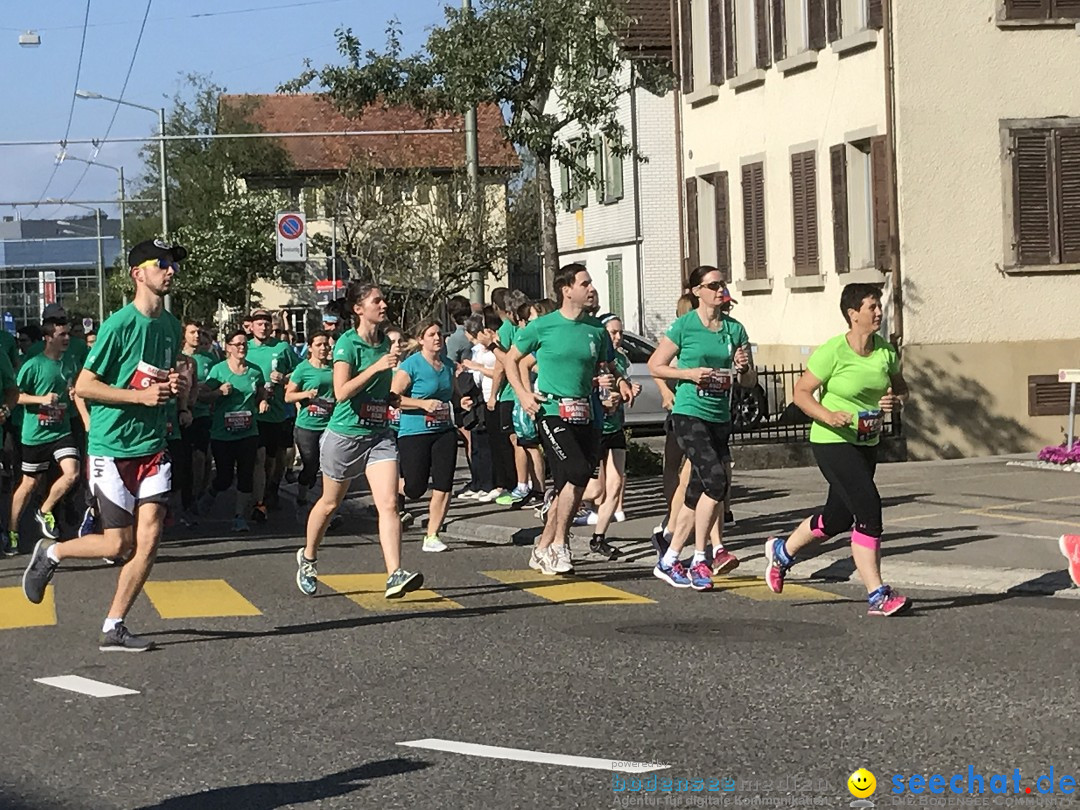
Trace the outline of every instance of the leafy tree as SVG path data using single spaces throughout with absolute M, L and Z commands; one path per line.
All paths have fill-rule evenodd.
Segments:
M 174 285 L 174 312 L 185 317 L 211 318 L 220 301 L 229 306 L 251 307 L 252 284 L 258 279 L 282 280 L 295 271 L 277 263 L 275 255 L 274 221 L 276 212 L 288 205 L 282 194 L 269 190 L 247 189 L 240 179 L 253 172 L 262 176 L 287 174 L 290 164 L 285 150 L 268 139 L 214 139 L 205 136 L 217 133 L 251 133 L 259 130 L 250 120 L 253 101 L 222 103 L 224 89 L 195 73 L 184 79 L 184 88 L 175 96 L 166 119 L 166 134 L 188 136 L 184 139 L 166 142 L 170 239 L 186 246 L 190 254 Z M 150 140 L 142 151 L 145 167 L 136 194 L 141 199 L 157 199 L 159 184 L 158 143 Z M 130 226 L 131 243 L 161 235 L 160 209 L 148 204 Z M 122 272 L 111 286 L 113 297 L 130 289 L 130 280 Z
M 507 136 L 516 145 L 535 157 L 538 189 L 542 207 L 542 240 L 545 268 L 549 275 L 557 268 L 556 201 L 552 179 L 552 161 L 570 168 L 575 186 L 595 184 L 590 157 L 595 136 L 607 139 L 614 154 L 625 156 L 631 152 L 616 116 L 620 97 L 629 90 L 622 66 L 620 35 L 631 23 L 623 0 L 479 0 L 476 12 L 446 7 L 446 24 L 432 29 L 423 54 L 403 55 L 398 27 L 391 23 L 385 51 L 364 50 L 350 28 L 335 32 L 344 64 L 309 69 L 280 89 L 293 92 L 318 84 L 344 112 L 355 113 L 378 100 L 415 105 L 429 110 L 463 112 L 475 104 L 493 103 L 508 111 Z M 641 63 L 638 73 L 642 83 L 659 91 L 672 82 L 669 64 Z M 573 140 L 560 136 L 573 124 L 580 132 Z

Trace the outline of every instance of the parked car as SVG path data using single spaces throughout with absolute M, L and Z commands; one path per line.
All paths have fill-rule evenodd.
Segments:
M 624 331 L 622 346 L 631 363 L 629 372 L 633 380 L 641 384 L 642 390 L 633 407 L 626 409 L 626 423 L 628 427 L 650 428 L 662 426 L 669 412 L 663 408 L 660 391 L 652 379 L 647 363 L 657 346 L 643 336 Z M 777 379 L 768 387 L 776 390 L 766 391 L 766 378 L 760 377 L 758 384 L 750 389 L 736 387 L 733 397 L 732 417 L 736 428 L 749 429 L 768 421 L 773 414 L 782 413 L 786 404 L 782 379 Z

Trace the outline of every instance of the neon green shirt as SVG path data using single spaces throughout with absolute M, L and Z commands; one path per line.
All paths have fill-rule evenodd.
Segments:
M 869 446 L 878 444 L 884 416 L 879 404 L 891 384 L 891 377 L 899 372 L 899 359 L 895 348 L 879 335 L 874 335 L 872 351 L 868 357 L 861 357 L 852 348 L 843 334 L 829 340 L 813 353 L 807 363 L 808 370 L 823 383 L 821 404 L 831 411 L 845 411 L 854 415 L 851 424 L 841 429 L 815 422 L 811 425 L 810 438 L 811 443 L 848 443 Z

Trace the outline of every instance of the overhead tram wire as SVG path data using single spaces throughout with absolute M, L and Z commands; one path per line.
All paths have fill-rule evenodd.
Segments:
M 394 130 L 343 131 L 246 133 L 216 133 L 189 135 L 165 135 L 165 141 L 232 139 L 267 138 L 334 137 L 389 136 L 440 135 L 464 133 L 464 128 L 442 128 L 440 129 Z M 51 146 L 59 144 L 57 140 L 26 140 L 22 141 L 0 141 L 0 147 Z M 109 139 L 108 143 L 142 143 L 159 140 L 157 135 L 149 136 L 128 136 Z M 103 142 L 99 139 L 70 139 L 63 142 L 69 145 L 74 144 L 98 144 Z
M 86 0 L 86 3 L 80 49 L 74 86 L 72 93 L 69 115 L 65 131 L 64 143 L 70 134 L 76 100 L 75 92 L 79 87 L 81 75 L 81 69 L 84 55 L 91 2 L 91 0 Z M 45 199 L 59 169 L 59 163 L 54 163 L 53 170 L 47 183 L 38 200 L 38 206 Z

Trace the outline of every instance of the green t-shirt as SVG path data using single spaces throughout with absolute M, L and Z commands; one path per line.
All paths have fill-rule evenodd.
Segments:
M 869 446 L 878 444 L 884 416 L 879 404 L 891 384 L 891 377 L 899 372 L 899 359 L 895 348 L 879 335 L 874 334 L 872 351 L 868 357 L 862 357 L 852 349 L 844 333 L 831 339 L 817 349 L 808 360 L 807 369 L 823 383 L 821 401 L 822 406 L 833 411 L 844 411 L 853 414 L 852 422 L 844 428 L 835 428 L 815 421 L 811 427 L 809 440 L 813 443 L 848 443 Z
M 21 392 L 34 396 L 43 396 L 54 392 L 59 398 L 54 406 L 26 406 L 21 431 L 21 444 L 37 446 L 50 443 L 60 438 L 71 434 L 71 419 L 74 408 L 70 395 L 70 390 L 78 370 L 71 362 L 65 362 L 66 357 L 55 361 L 42 353 L 33 357 L 24 364 L 18 373 L 18 385 Z
M 180 323 L 171 313 L 164 311 L 156 318 L 146 317 L 132 303 L 110 316 L 102 325 L 95 343 L 88 354 L 84 367 L 109 386 L 139 390 L 156 381 L 166 381 L 179 352 L 182 329 Z M 88 440 L 88 455 L 116 458 L 135 458 L 156 453 L 164 448 L 166 436 L 167 408 L 132 404 L 120 405 L 94 402 Z
M 265 379 L 261 370 L 253 364 L 246 364 L 245 370 L 239 374 L 234 374 L 227 361 L 222 361 L 214 366 L 208 374 L 206 385 L 209 390 L 218 390 L 223 383 L 229 383 L 232 387 L 230 392 L 215 401 L 211 426 L 211 439 L 221 441 L 235 441 L 258 435 L 257 417 L 261 391 L 265 384 Z
M 599 363 L 613 361 L 613 350 L 609 334 L 599 320 L 590 316 L 583 316 L 576 320 L 567 319 L 559 310 L 533 320 L 516 334 L 514 344 L 522 355 L 537 354 L 537 388 L 546 398 L 542 405 L 541 415 L 567 417 L 570 411 L 560 412 L 560 400 L 588 400 L 591 418 L 594 382 Z M 579 421 L 575 418 L 566 421 Z
M 692 310 L 672 323 L 665 335 L 679 348 L 677 369 L 712 368 L 714 372 L 699 384 L 686 380 L 677 380 L 675 388 L 675 400 L 672 413 L 699 418 L 713 423 L 727 423 L 731 421 L 730 405 L 732 390 L 736 383 L 732 365 L 735 351 L 750 342 L 742 323 L 723 315 L 719 330 L 713 331 L 706 328 L 696 310 Z
M 324 431 L 328 426 L 335 407 L 335 402 L 332 364 L 327 364 L 320 368 L 316 368 L 307 360 L 303 360 L 292 373 L 291 381 L 298 386 L 300 391 L 317 390 L 315 399 L 301 401 L 296 421 L 296 427 L 314 431 Z
M 249 364 L 256 366 L 261 370 L 267 383 L 269 384 L 273 370 L 279 372 L 287 377 L 297 365 L 298 359 L 290 345 L 282 341 L 272 338 L 260 345 L 252 337 L 248 343 L 248 352 L 246 360 Z M 284 402 L 284 393 L 286 381 L 273 385 L 273 395 L 270 400 L 270 407 L 266 414 L 257 416 L 259 422 L 282 423 L 295 415 L 295 409 Z
M 89 349 L 84 340 L 73 338 L 70 341 L 69 346 L 65 354 L 65 358 L 70 357 L 71 360 L 80 370 L 85 362 Z
M 504 321 L 497 331 L 498 344 L 506 351 L 509 351 L 514 342 L 516 336 L 520 331 L 511 321 Z M 503 402 L 517 402 L 517 397 L 512 386 L 505 380 L 498 397 L 498 401 Z
M 387 407 L 394 370 L 388 369 L 374 375 L 363 388 L 350 399 L 336 403 L 328 428 L 339 435 L 358 437 L 368 436 L 385 430 L 387 426 Z M 384 334 L 379 345 L 372 345 L 361 338 L 354 329 L 343 335 L 335 344 L 333 354 L 333 363 L 347 363 L 350 370 L 350 377 L 356 376 L 390 351 L 390 340 Z
M 603 434 L 609 434 L 616 433 L 623 428 L 625 420 L 625 404 L 620 404 L 615 411 L 609 413 L 605 410 L 603 425 Z M 630 360 L 622 350 L 615 350 L 614 361 L 613 361 L 618 377 L 628 378 L 629 374 Z
M 196 352 L 190 356 L 195 368 L 195 377 L 194 382 L 196 386 L 206 383 L 210 370 L 220 361 L 214 355 L 204 352 Z M 211 405 L 207 402 L 200 401 L 197 396 L 198 390 L 194 388 L 189 396 L 189 403 L 192 413 L 192 420 L 211 416 Z
M 18 365 L 19 355 L 17 342 L 14 336 L 9 332 L 0 328 L 0 353 L 7 357 L 12 367 L 14 368 Z

